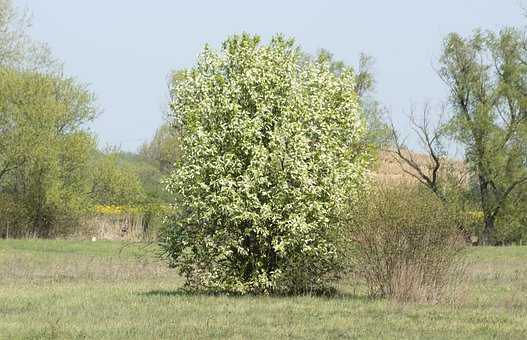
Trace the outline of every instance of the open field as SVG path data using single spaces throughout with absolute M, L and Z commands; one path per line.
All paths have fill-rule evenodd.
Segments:
M 92 338 L 96 339 L 213 338 L 257 339 L 294 338 L 386 338 L 527 339 L 527 247 L 479 248 L 468 249 L 469 273 L 461 299 L 453 304 L 433 305 L 400 304 L 384 300 L 369 300 L 352 281 L 344 281 L 339 286 L 340 295 L 335 297 L 241 297 L 194 295 L 180 291 L 182 280 L 156 258 L 157 248 L 153 244 L 149 246 L 106 241 L 89 242 L 29 240 L 0 241 L 0 339 L 45 339 L 64 338 L 69 339 Z

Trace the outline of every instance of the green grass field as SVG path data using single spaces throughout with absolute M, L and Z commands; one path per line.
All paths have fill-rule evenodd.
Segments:
M 190 294 L 181 291 L 182 280 L 157 259 L 158 249 L 154 246 L 101 241 L 89 242 L 27 240 L 0 241 L 0 339 L 96 339 L 223 338 L 246 339 L 309 338 L 315 339 L 336 338 L 380 338 L 521 339 L 527 338 L 527 247 L 473 248 L 468 250 L 469 268 L 463 291 L 458 300 L 451 304 L 429 305 L 401 304 L 390 301 L 366 298 L 359 286 L 350 281 L 343 281 L 338 287 L 340 294 L 334 297 L 237 297 Z

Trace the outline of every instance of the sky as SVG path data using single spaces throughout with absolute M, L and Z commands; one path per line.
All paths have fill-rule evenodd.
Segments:
M 447 98 L 447 92 L 434 70 L 440 53 L 442 40 L 450 31 L 467 35 L 477 28 L 497 30 L 505 26 L 523 27 L 527 22 L 523 14 L 521 0 L 453 0 L 431 1 L 422 0 L 318 1 L 301 0 L 234 1 L 102 0 L 14 0 L 17 6 L 28 9 L 33 15 L 32 37 L 48 44 L 56 57 L 64 62 L 66 73 L 87 84 L 96 95 L 101 113 L 90 128 L 97 134 L 100 146 L 115 145 L 127 151 L 133 151 L 150 138 L 163 120 L 163 111 L 168 100 L 167 77 L 171 70 L 192 67 L 204 44 L 208 43 L 217 48 L 229 35 L 244 32 L 261 35 L 265 40 L 278 32 L 294 38 L 307 53 L 315 53 L 322 48 L 329 50 L 338 59 L 352 65 L 356 64 L 362 51 L 375 59 L 376 96 L 388 109 L 395 123 L 403 130 L 407 128 L 406 117 L 411 106 L 428 101 L 437 102 Z

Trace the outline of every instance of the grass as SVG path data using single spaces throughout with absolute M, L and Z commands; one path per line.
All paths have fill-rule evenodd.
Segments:
M 366 297 L 358 286 L 349 281 L 339 283 L 340 295 L 331 298 L 306 296 L 292 297 L 237 297 L 188 294 L 181 290 L 182 280 L 157 259 L 155 246 L 101 241 L 89 242 L 28 240 L 0 241 L 0 339 L 96 339 L 223 338 L 246 339 L 307 338 L 317 339 L 338 338 L 412 338 L 491 339 L 496 338 L 519 339 L 527 338 L 527 247 L 475 248 L 469 250 L 468 257 L 470 262 L 465 294 L 462 299 L 451 304 L 434 305 L 400 304 L 385 300 L 374 300 Z

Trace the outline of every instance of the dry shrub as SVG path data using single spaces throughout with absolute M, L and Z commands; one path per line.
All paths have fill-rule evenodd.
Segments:
M 460 220 L 455 213 L 433 195 L 413 186 L 400 186 L 380 189 L 370 194 L 360 205 L 353 209 L 351 220 L 351 237 L 353 241 L 353 260 L 356 273 L 366 282 L 370 295 L 393 298 L 399 301 L 412 301 L 432 303 L 451 297 L 464 272 L 462 253 L 464 242 L 459 232 Z

